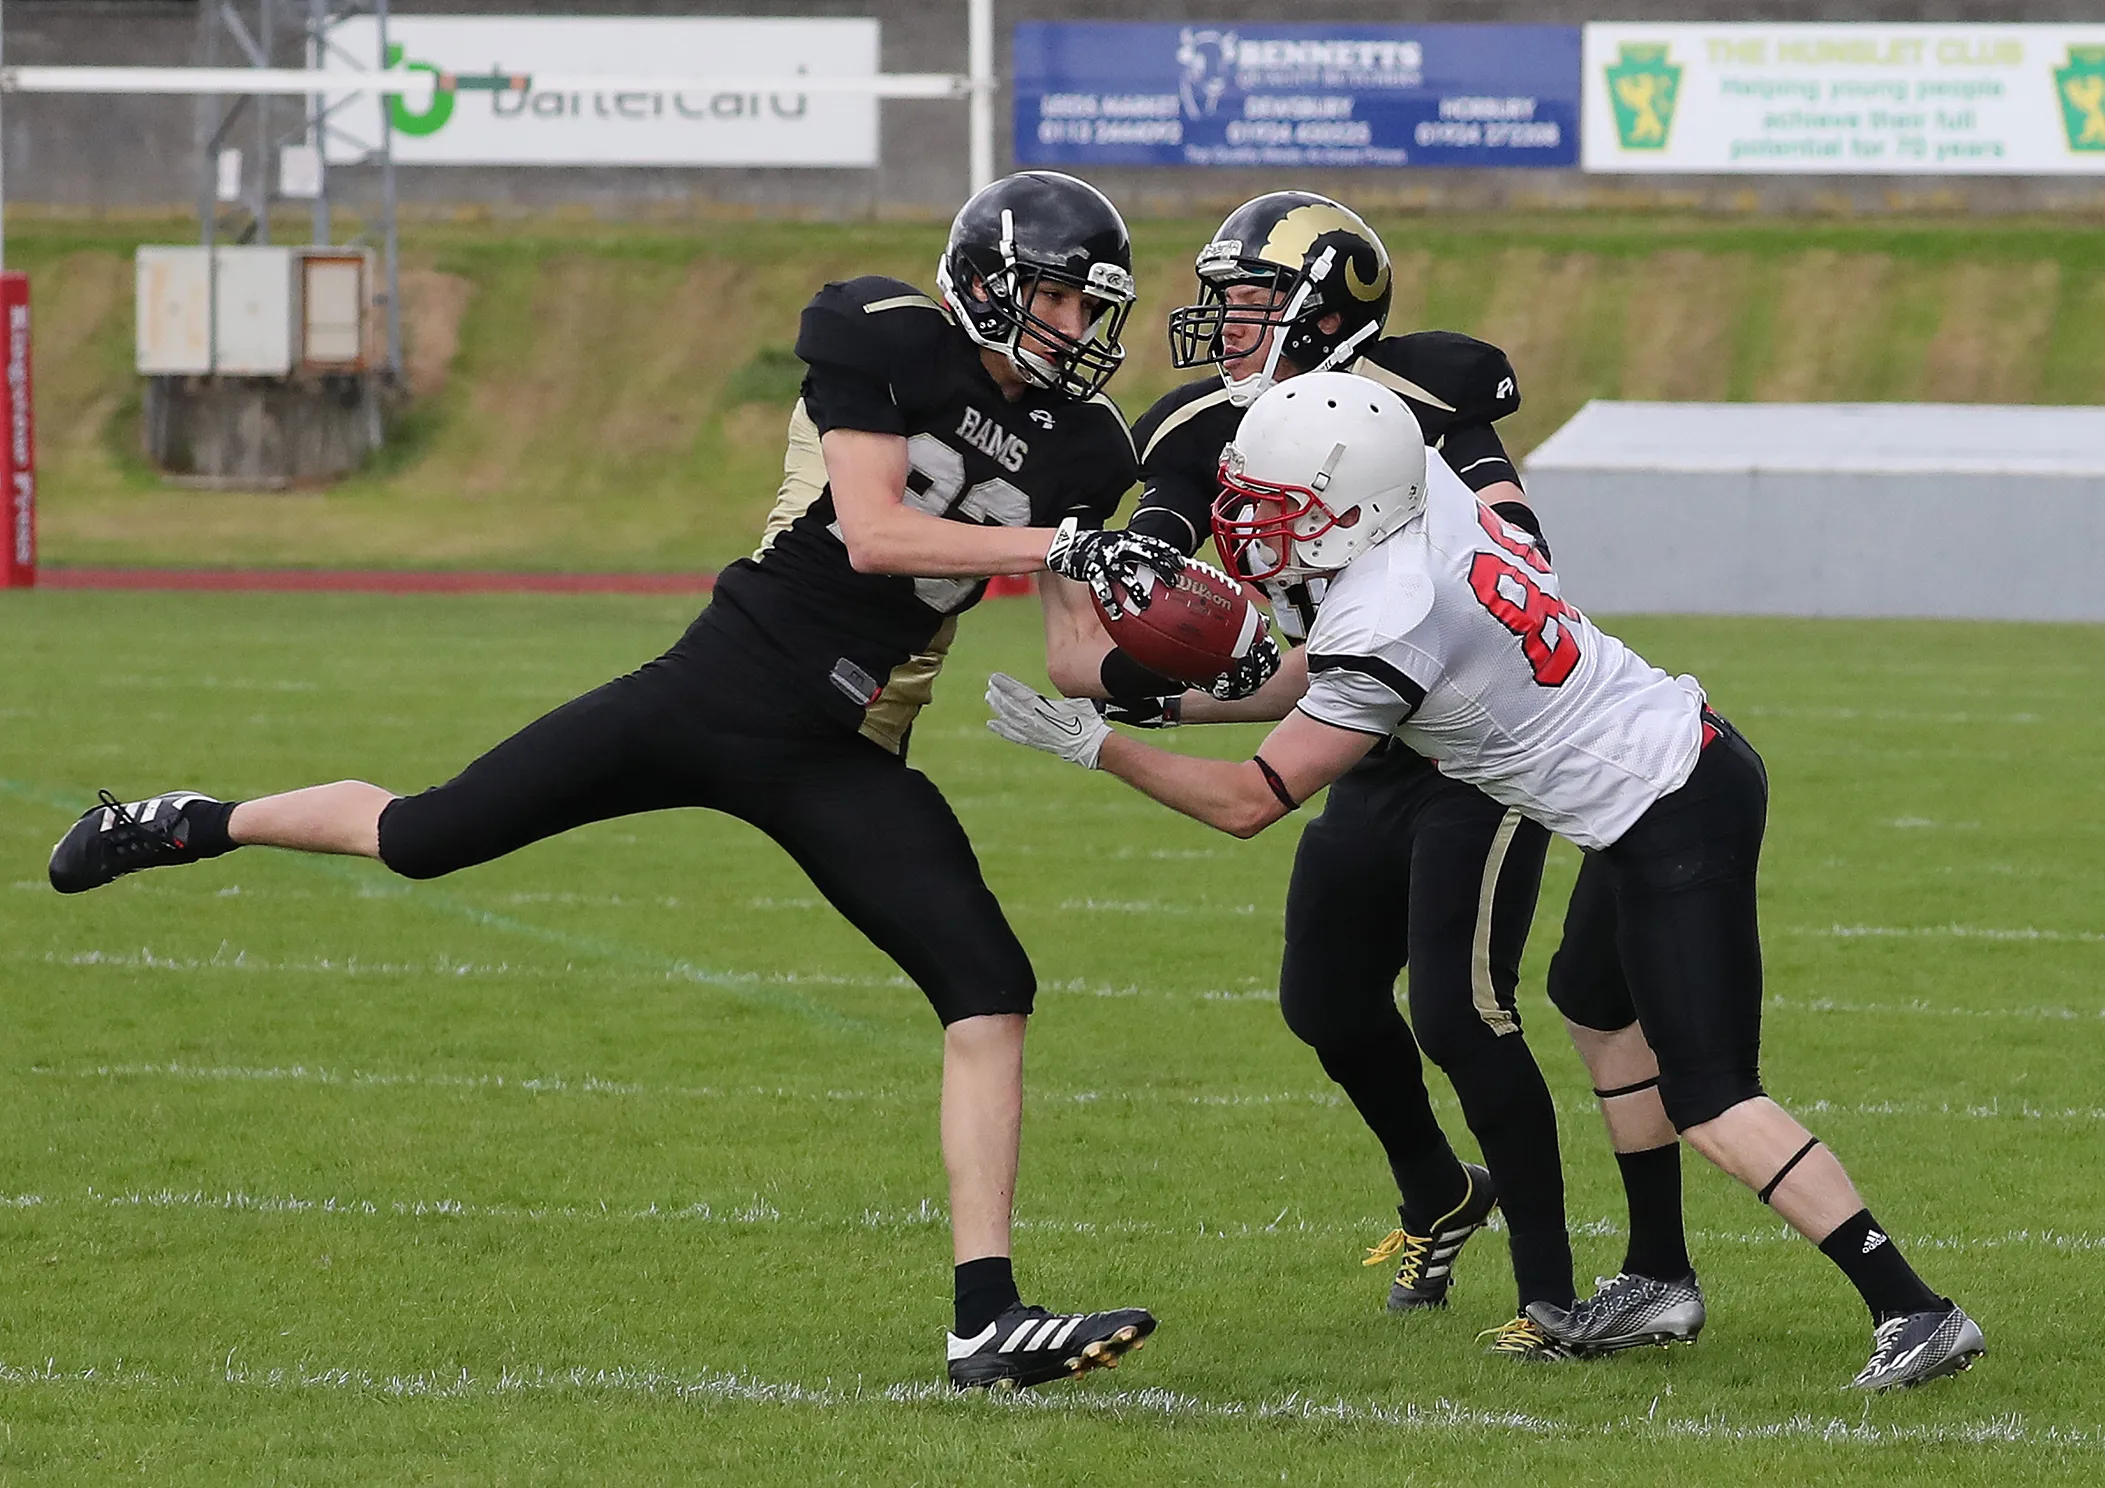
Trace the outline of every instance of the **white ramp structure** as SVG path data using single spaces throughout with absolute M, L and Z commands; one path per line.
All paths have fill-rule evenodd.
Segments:
M 1594 401 L 1525 460 L 1526 485 L 1545 523 L 1566 595 L 1586 610 L 1615 612 L 2105 621 L 2105 408 L 1918 404 L 1715 404 Z

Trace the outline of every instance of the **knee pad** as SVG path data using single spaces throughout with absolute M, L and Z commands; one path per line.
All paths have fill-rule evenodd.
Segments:
M 425 792 L 418 796 L 397 798 L 383 808 L 378 824 L 379 857 L 383 865 L 400 876 L 417 881 L 440 877 L 464 866 L 457 844 L 451 841 L 441 822 L 433 820 L 434 813 L 422 807 L 432 792 Z
M 1020 965 L 1004 976 L 972 980 L 970 985 L 948 978 L 937 984 L 923 986 L 923 990 L 943 1027 L 973 1017 L 995 1015 L 1030 1015 L 1034 1010 L 1036 983 L 1034 971 L 1026 959 L 1019 956 Z
M 1513 1037 L 1509 1038 L 1485 1020 L 1481 1012 L 1466 996 L 1437 999 L 1414 997 L 1412 1001 L 1412 1029 L 1425 1056 L 1446 1072 L 1491 1056 L 1501 1042 L 1519 1043 L 1517 1014 L 1506 1011 Z
M 1617 965 L 1612 976 L 1598 969 L 1588 973 L 1575 969 L 1572 958 L 1561 948 L 1553 955 L 1544 987 L 1549 1001 L 1564 1018 L 1577 1025 L 1600 1032 L 1616 1032 L 1638 1021 L 1636 1009 Z
M 1408 1028 L 1392 1001 L 1371 1008 L 1345 1003 L 1283 978 L 1280 990 L 1280 1010 L 1289 1029 L 1301 1042 L 1318 1051 L 1345 1050 L 1360 1044 L 1387 1042 L 1396 1028 Z
M 1759 1076 L 1751 1072 L 1732 1072 L 1709 1070 L 1675 1073 L 1662 1069 L 1659 1081 L 1660 1097 L 1667 1116 L 1678 1133 L 1712 1120 L 1739 1103 L 1765 1095 Z

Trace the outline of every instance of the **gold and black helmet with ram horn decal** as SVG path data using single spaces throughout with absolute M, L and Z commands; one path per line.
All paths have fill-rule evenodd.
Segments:
M 1170 312 L 1172 364 L 1180 368 L 1219 365 L 1234 402 L 1245 406 L 1271 384 L 1282 356 L 1300 372 L 1326 370 L 1346 364 L 1364 343 L 1381 334 L 1392 298 L 1391 266 L 1385 246 L 1362 218 L 1333 200 L 1308 192 L 1282 191 L 1259 196 L 1233 211 L 1197 257 L 1198 301 Z M 1261 368 L 1232 376 L 1226 364 L 1238 354 L 1225 335 L 1231 325 L 1274 329 Z M 1268 293 L 1228 298 L 1235 286 L 1256 286 Z

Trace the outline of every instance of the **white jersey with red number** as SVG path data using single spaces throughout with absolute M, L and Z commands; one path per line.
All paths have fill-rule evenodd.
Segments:
M 1529 534 L 1498 517 L 1429 450 L 1427 511 L 1333 576 L 1306 645 L 1311 680 L 1301 710 L 1333 726 L 1396 737 L 1458 778 L 1587 849 L 1612 845 L 1656 800 L 1686 783 L 1701 744 L 1702 692 L 1693 678 L 1667 676 L 1558 598 L 1559 579 Z

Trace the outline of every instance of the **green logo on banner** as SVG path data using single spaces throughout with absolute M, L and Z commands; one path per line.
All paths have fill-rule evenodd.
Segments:
M 414 136 L 425 136 L 435 133 L 447 123 L 455 107 L 455 93 L 448 88 L 435 86 L 430 104 L 421 112 L 412 112 L 398 94 L 387 99 L 390 120 L 395 131 Z M 404 49 L 401 43 L 389 43 L 385 66 L 394 67 L 402 62 Z M 406 70 L 429 73 L 436 80 L 441 76 L 441 69 L 434 65 L 421 62 L 409 62 Z
M 1618 61 L 1605 69 L 1620 144 L 1623 149 L 1663 151 L 1667 145 L 1683 68 L 1669 60 L 1667 44 L 1625 43 L 1620 46 Z
M 2105 153 L 2105 46 L 2069 46 L 2067 65 L 2055 71 L 2054 76 L 2069 145 L 2072 151 Z

